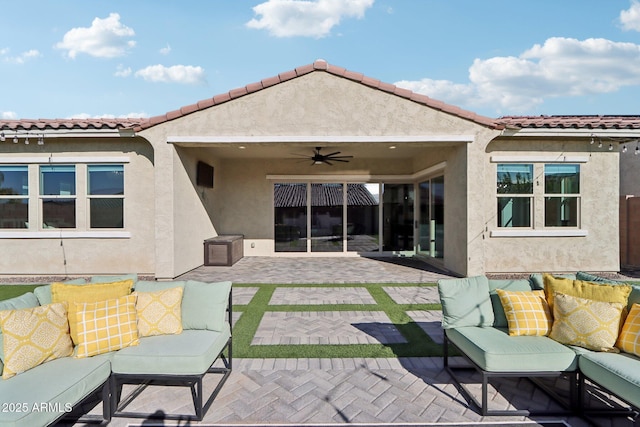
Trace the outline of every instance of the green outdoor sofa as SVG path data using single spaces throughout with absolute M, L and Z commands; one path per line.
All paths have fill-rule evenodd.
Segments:
M 535 273 L 529 279 L 509 280 L 494 280 L 481 276 L 458 279 L 442 279 L 437 283 L 443 312 L 442 326 L 445 331 L 444 365 L 464 397 L 484 415 L 526 415 L 576 414 L 580 415 L 621 414 L 636 416 L 640 407 L 640 358 L 633 354 L 593 351 L 579 346 L 562 344 L 548 336 L 509 336 L 509 323 L 497 289 L 514 292 L 544 290 L 543 276 Z M 553 410 L 540 406 L 536 407 L 534 402 L 519 402 L 510 409 L 489 408 L 488 382 L 495 377 L 510 377 L 529 378 L 561 404 L 561 409 Z M 599 390 L 616 395 L 623 404 L 618 403 L 595 408 L 587 406 L 587 383 L 592 391 L 595 385 Z M 588 287 L 595 283 L 619 285 L 623 283 L 584 273 L 579 273 L 563 276 L 571 281 L 576 280 L 589 282 Z M 549 381 L 539 381 L 545 377 L 563 377 L 570 384 L 561 390 L 549 386 Z M 640 286 L 633 285 L 626 304 L 629 311 L 634 303 L 640 304 Z M 468 364 L 454 366 L 449 359 L 453 354 L 451 346 L 467 360 Z M 481 379 L 481 395 L 479 399 L 470 392 L 468 385 L 477 381 L 478 373 Z M 477 375 L 462 375 L 469 369 Z
M 137 280 L 137 275 L 93 277 L 88 285 L 131 279 L 135 292 L 152 294 L 173 288 L 182 288 L 180 301 L 181 327 L 179 333 L 139 337 L 139 344 L 89 357 L 78 358 L 73 355 L 50 360 L 7 379 L 0 380 L 0 427 L 29 427 L 50 425 L 67 418 L 101 422 L 115 416 L 146 418 L 155 416 L 150 413 L 133 413 L 126 410 L 136 394 L 148 385 L 190 386 L 194 404 L 194 414 L 165 414 L 167 408 L 157 408 L 155 415 L 166 419 L 201 420 L 230 374 L 232 366 L 231 325 L 232 319 L 231 282 L 207 283 L 188 281 L 154 282 Z M 0 302 L 0 311 L 28 309 L 52 303 L 51 285 L 45 285 L 21 296 Z M 222 375 L 210 396 L 203 396 L 203 378 L 209 373 Z M 87 401 L 93 402 L 102 400 L 102 415 L 83 415 Z M 123 384 L 137 384 L 130 396 L 121 396 Z M 0 360 L 5 361 L 2 344 L 0 335 Z M 71 284 L 82 287 L 84 280 L 76 280 Z M 7 368 L 0 361 L 0 374 Z

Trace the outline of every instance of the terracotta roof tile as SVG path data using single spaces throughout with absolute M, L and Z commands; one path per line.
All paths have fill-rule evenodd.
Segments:
M 577 115 L 547 116 L 542 116 L 503 116 L 495 121 L 508 127 L 529 128 L 586 129 L 640 129 L 640 116 L 610 115 Z

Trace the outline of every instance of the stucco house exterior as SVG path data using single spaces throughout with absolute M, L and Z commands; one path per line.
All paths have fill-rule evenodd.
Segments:
M 640 134 L 640 117 L 600 116 L 484 117 L 319 60 L 307 65 L 150 119 L 0 120 L 0 276 L 138 273 L 162 279 L 173 278 L 203 264 L 203 240 L 219 235 L 242 234 L 245 256 L 416 256 L 459 275 L 580 270 L 606 272 L 621 270 L 620 200 L 639 193 L 628 181 L 639 182 L 633 152 Z

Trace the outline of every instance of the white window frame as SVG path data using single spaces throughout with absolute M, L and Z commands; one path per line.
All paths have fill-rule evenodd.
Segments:
M 123 229 L 90 229 L 87 217 L 81 213 L 88 212 L 88 207 L 84 206 L 80 209 L 79 204 L 83 203 L 82 199 L 85 198 L 85 205 L 88 205 L 88 201 L 86 185 L 87 175 L 87 164 L 123 164 L 125 172 L 131 159 L 127 156 L 36 156 L 32 157 L 24 156 L 8 156 L 0 159 L 0 164 L 5 165 L 28 166 L 29 180 L 29 229 L 0 229 L 0 239 L 84 239 L 88 238 L 101 239 L 130 239 L 132 233 Z M 40 224 L 42 220 L 41 197 L 50 198 L 55 196 L 40 195 L 40 176 L 39 165 L 67 164 L 76 166 L 76 229 L 42 229 Z M 81 173 L 84 177 L 81 181 L 79 178 Z M 32 209 L 32 204 L 38 207 Z M 124 213 L 126 219 L 126 206 Z M 68 196 L 58 196 L 64 198 Z
M 534 165 L 534 184 L 533 201 L 534 207 L 541 199 L 544 209 L 545 196 L 547 195 L 544 190 L 544 182 L 539 183 L 540 180 L 544 181 L 544 164 L 558 163 L 579 164 L 582 173 L 582 164 L 589 162 L 589 155 L 532 155 L 528 156 L 524 155 L 495 155 L 490 158 L 490 163 L 526 163 Z M 582 228 L 581 215 L 581 207 L 583 186 L 581 172 L 580 177 L 580 194 L 578 210 L 579 214 L 578 223 L 578 227 L 544 227 L 544 218 L 541 219 L 543 226 L 536 226 L 537 220 L 532 215 L 532 228 L 519 227 L 515 228 L 498 228 L 497 223 L 492 226 L 496 228 L 489 232 L 490 237 L 586 237 L 589 233 L 587 229 Z M 540 179 L 536 178 L 536 170 L 542 170 L 542 176 Z M 497 177 L 497 166 L 492 176 Z M 496 188 L 496 200 L 499 195 Z M 495 209 L 497 209 L 497 203 L 494 203 Z M 536 209 L 532 206 L 534 213 Z M 540 190 L 535 190 L 541 186 Z

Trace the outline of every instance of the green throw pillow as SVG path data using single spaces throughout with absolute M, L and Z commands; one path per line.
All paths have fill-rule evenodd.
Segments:
M 187 281 L 184 289 L 182 305 L 182 315 L 183 329 L 196 329 L 203 330 L 222 331 L 228 317 L 227 310 L 232 283 L 228 281 L 215 283 L 208 283 L 193 281 Z
M 458 327 L 471 326 L 482 326 L 484 327 L 493 326 L 494 322 L 494 316 L 489 289 L 489 280 L 484 276 L 473 277 L 460 279 L 440 279 L 438 282 L 438 290 L 443 313 L 442 326 L 445 329 L 450 329 Z

